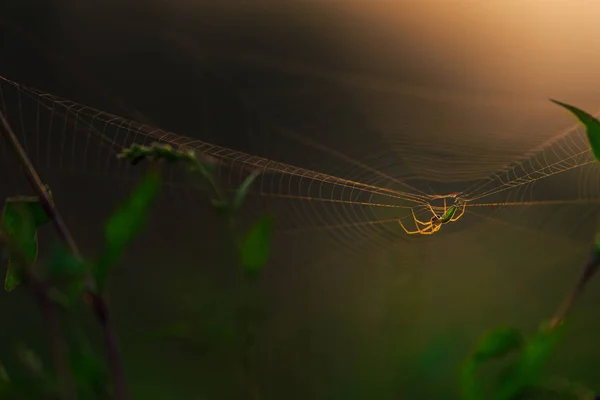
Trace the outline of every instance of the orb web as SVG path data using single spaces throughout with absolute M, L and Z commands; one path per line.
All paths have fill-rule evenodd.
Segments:
M 115 157 L 119 151 L 135 143 L 145 145 L 156 142 L 193 150 L 216 160 L 219 179 L 228 191 L 234 191 L 253 170 L 260 172 L 249 193 L 249 206 L 262 210 L 267 206 L 278 214 L 278 231 L 282 234 L 325 232 L 333 243 L 356 252 L 371 245 L 387 248 L 416 239 L 421 235 L 406 236 L 398 221 L 411 229 L 415 224 L 413 213 L 423 222 L 432 218 L 431 206 L 436 214 L 443 214 L 443 201 L 449 206 L 456 197 L 467 204 L 465 216 L 438 234 L 463 232 L 484 221 L 486 226 L 507 227 L 531 233 L 544 233 L 582 243 L 589 238 L 595 208 L 599 201 L 598 169 L 591 154 L 584 131 L 576 126 L 526 153 L 515 161 L 501 157 L 508 149 L 491 149 L 486 153 L 481 152 L 481 144 L 460 147 L 458 141 L 438 141 L 434 149 L 416 140 L 397 141 L 387 148 L 377 148 L 381 143 L 364 145 L 362 157 L 323 144 L 313 137 L 284 129 L 277 129 L 277 135 L 322 156 L 318 161 L 319 169 L 288 163 L 287 159 L 254 155 L 187 136 L 180 135 L 130 120 L 30 88 L 3 78 L 0 82 L 1 107 L 37 168 L 129 182 L 137 180 L 144 169 L 132 167 Z M 478 157 L 468 169 L 463 161 L 457 171 L 447 167 L 453 160 L 445 160 L 443 182 L 454 185 L 453 192 L 434 192 L 429 182 L 437 169 L 423 168 L 427 164 L 435 164 L 441 153 L 453 153 L 456 158 L 467 159 Z M 192 196 L 189 181 L 179 168 L 167 167 L 167 186 L 177 199 Z M 5 142 L 0 145 L 3 165 L 9 165 L 10 156 Z M 480 175 L 494 165 L 495 172 L 485 178 Z M 506 167 L 496 167 L 503 162 Z
M 398 220 L 416 204 L 427 204 L 427 195 L 413 188 L 386 174 L 336 152 L 330 153 L 351 163 L 356 169 L 346 171 L 344 175 L 334 175 L 257 156 L 169 132 L 133 121 L 2 79 L 2 108 L 37 168 L 130 182 L 139 178 L 141 169 L 131 167 L 115 157 L 120 150 L 133 144 L 147 145 L 156 142 L 193 150 L 217 161 L 217 175 L 228 190 L 235 190 L 252 171 L 261 172 L 249 193 L 249 202 L 255 205 L 269 199 L 278 199 L 273 207 L 283 214 L 279 228 L 282 233 L 320 231 L 327 232 L 336 243 L 349 247 L 363 241 L 385 245 L 400 235 Z M 168 168 L 168 185 L 172 191 L 189 191 L 187 178 L 176 168 Z M 10 160 L 3 143 L 3 160 Z

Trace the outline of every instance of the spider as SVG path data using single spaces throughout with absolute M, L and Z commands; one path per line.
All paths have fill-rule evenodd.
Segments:
M 454 196 L 451 196 L 455 198 L 454 204 L 447 208 L 446 203 L 446 197 L 444 197 L 444 212 L 440 215 L 436 214 L 432 206 L 428 204 L 429 209 L 433 215 L 431 219 L 427 222 L 420 221 L 416 216 L 413 209 L 411 210 L 415 224 L 416 230 L 412 231 L 407 230 L 399 219 L 399 223 L 406 233 L 410 235 L 415 234 L 429 235 L 435 233 L 441 229 L 442 225 L 449 222 L 453 222 L 461 218 L 465 211 L 466 206 L 466 202 L 459 198 Z M 462 208 L 459 214 L 455 216 L 456 213 L 459 208 Z M 420 225 L 425 227 L 420 229 Z

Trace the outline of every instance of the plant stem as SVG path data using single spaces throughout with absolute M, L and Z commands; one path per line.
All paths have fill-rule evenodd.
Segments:
M 551 329 L 561 324 L 571 310 L 577 297 L 582 293 L 584 288 L 597 271 L 600 264 L 600 255 L 598 251 L 594 249 L 594 251 L 591 257 L 575 285 L 573 289 L 568 293 L 559 307 L 554 317 L 551 322 Z
M 6 139 L 12 147 L 33 189 L 39 197 L 43 208 L 51 220 L 59 236 L 69 248 L 75 258 L 84 261 L 75 240 L 50 197 L 46 188 L 24 149 L 18 140 L 4 114 L 0 111 L 0 123 L 3 128 L 3 133 Z M 89 302 L 103 330 L 108 354 L 109 366 L 115 388 L 115 399 L 120 400 L 126 400 L 128 397 L 118 344 L 117 334 L 111 319 L 107 304 L 104 298 L 95 292 L 95 283 L 89 271 L 86 277 L 86 283 Z
M 70 371 L 70 365 L 66 356 L 67 352 L 67 348 L 63 338 L 59 314 L 54 303 L 50 298 L 48 288 L 46 284 L 38 279 L 31 271 L 31 267 L 27 262 L 22 253 L 12 245 L 2 230 L 0 228 L 0 244 L 9 250 L 11 257 L 19 258 L 19 264 L 25 268 L 25 273 L 33 291 L 35 297 L 42 312 L 45 324 L 47 326 L 50 343 L 50 348 L 55 372 L 59 381 L 61 397 L 67 400 L 72 400 L 77 398 L 74 384 Z
M 81 255 L 75 241 L 49 196 L 48 192 L 40 177 L 20 143 L 6 118 L 2 112 L 0 112 L 0 122 L 3 128 L 3 132 L 6 139 L 12 147 L 22 167 L 31 186 L 40 199 L 42 206 L 54 225 L 57 232 L 61 238 L 68 246 L 77 259 L 82 259 Z
M 48 295 L 48 289 L 46 285 L 35 277 L 30 276 L 29 280 L 31 283 L 44 317 L 50 340 L 50 345 L 53 361 L 61 388 L 61 392 L 65 399 L 76 399 L 77 395 L 72 377 L 70 373 L 70 364 L 65 356 L 67 353 L 67 347 L 63 337 L 59 316 L 57 312 L 57 308 Z
M 109 309 L 107 305 L 107 301 L 99 295 L 94 295 L 93 305 L 95 313 L 102 326 L 104 327 L 103 332 L 105 344 L 107 351 L 108 365 L 112 375 L 115 388 L 116 399 L 123 400 L 128 398 L 126 387 L 125 376 L 122 362 L 120 357 L 118 339 L 112 320 L 109 316 Z

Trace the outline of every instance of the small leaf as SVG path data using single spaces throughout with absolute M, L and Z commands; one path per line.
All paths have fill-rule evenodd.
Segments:
M 575 115 L 584 126 L 586 127 L 588 140 L 592 149 L 594 155 L 597 161 L 600 161 L 600 121 L 589 114 L 573 106 L 560 102 L 556 100 L 550 99 L 553 102 L 565 108 Z
M 523 338 L 520 332 L 516 329 L 508 327 L 503 327 L 494 330 L 485 335 L 478 344 L 472 357 L 477 363 L 481 363 L 491 359 L 505 356 L 510 352 L 520 348 L 523 343 Z
M 528 341 L 521 351 L 517 360 L 508 367 L 503 374 L 495 391 L 494 400 L 511 400 L 522 394 L 524 390 L 538 385 L 541 378 L 543 370 L 554 351 L 565 330 L 564 325 L 559 325 L 558 327 L 552 328 L 543 325 L 534 336 Z
M 21 267 L 16 267 L 13 262 L 9 261 L 5 278 L 5 291 L 9 292 L 17 288 L 22 283 L 21 279 L 16 271 Z
M 514 328 L 506 327 L 500 327 L 484 335 L 477 345 L 473 353 L 463 366 L 461 373 L 461 385 L 464 399 L 469 400 L 482 399 L 482 391 L 477 374 L 477 370 L 482 363 L 494 359 L 503 357 L 512 352 L 521 348 L 523 344 L 524 340 L 520 332 Z
M 237 190 L 233 199 L 232 204 L 233 209 L 236 210 L 240 208 L 252 184 L 255 180 L 260 174 L 260 170 L 256 170 L 249 175 L 248 175 L 242 184 Z
M 267 262 L 270 254 L 270 246 L 273 223 L 273 219 L 272 215 L 268 214 L 257 221 L 250 229 L 247 233 L 242 242 L 240 254 L 242 268 L 250 275 L 257 275 Z
M 161 175 L 159 169 L 151 169 L 128 197 L 116 210 L 108 220 L 105 226 L 105 241 L 103 251 L 94 269 L 99 290 L 103 290 L 106 282 L 109 270 L 115 265 L 131 242 L 140 232 L 146 224 L 151 205 L 157 197 L 161 186 Z
M 40 203 L 39 198 L 35 197 L 15 197 L 6 199 L 2 213 L 2 217 L 0 223 L 0 228 L 11 242 L 15 250 L 19 252 L 20 257 L 12 257 L 9 251 L 9 257 L 5 282 L 5 291 L 11 291 L 21 284 L 21 280 L 19 276 L 21 270 L 32 265 L 37 261 L 38 251 L 37 228 L 48 222 L 48 217 Z M 29 265 L 20 265 L 17 259 L 21 258 Z

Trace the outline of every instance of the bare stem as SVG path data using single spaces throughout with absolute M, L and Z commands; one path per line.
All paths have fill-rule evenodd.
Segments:
M 587 284 L 597 271 L 600 264 L 600 255 L 595 249 L 594 252 L 583 271 L 573 289 L 568 293 L 559 307 L 554 317 L 551 322 L 551 327 L 553 328 L 561 324 L 572 309 L 576 299 L 580 296 Z
M 40 199 L 42 206 L 52 221 L 58 234 L 61 238 L 68 246 L 74 255 L 78 260 L 82 258 L 79 250 L 74 239 L 65 224 L 57 209 L 54 205 L 45 186 L 26 153 L 18 140 L 6 118 L 2 112 L 0 112 L 0 122 L 2 125 L 4 135 L 10 145 L 18 158 L 20 163 L 32 188 Z
M 50 197 L 40 177 L 17 138 L 4 114 L 0 111 L 0 123 L 3 128 L 3 133 L 19 160 L 33 189 L 39 197 L 43 208 L 51 220 L 59 236 L 70 249 L 73 255 L 79 260 L 83 260 L 78 247 L 71 233 Z M 126 400 L 128 397 L 119 349 L 117 335 L 105 299 L 100 295 L 95 293 L 95 283 L 92 276 L 88 273 L 86 277 L 86 283 L 89 303 L 102 327 L 104 334 L 110 371 L 112 376 L 115 390 L 115 399 L 120 400 Z
M 119 400 L 124 400 L 128 398 L 124 371 L 120 356 L 118 340 L 116 330 L 110 317 L 110 311 L 106 300 L 100 295 L 94 294 L 92 300 L 94 312 L 101 325 L 104 327 L 103 332 L 104 340 L 107 351 L 108 366 L 113 378 L 116 398 Z
M 57 308 L 48 295 L 48 289 L 43 282 L 34 277 L 30 277 L 29 280 L 33 287 L 33 289 L 44 317 L 45 323 L 47 327 L 50 340 L 50 345 L 53 361 L 64 398 L 69 400 L 77 398 L 75 387 L 70 371 L 70 365 L 66 356 L 67 352 L 67 347 L 63 337 L 62 330 L 58 313 Z

